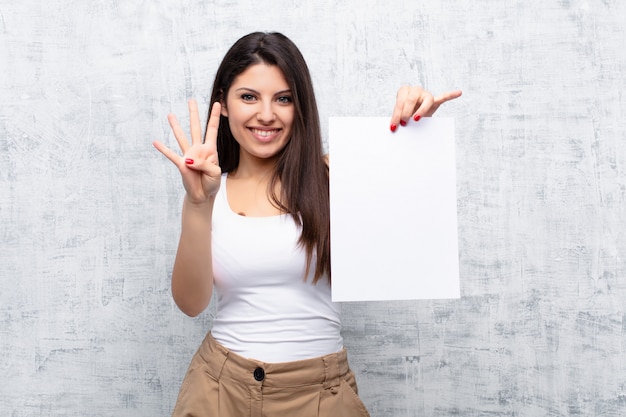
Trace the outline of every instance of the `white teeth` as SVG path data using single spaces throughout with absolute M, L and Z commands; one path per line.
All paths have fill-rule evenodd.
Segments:
M 253 129 L 252 130 L 254 134 L 264 137 L 267 137 L 276 133 L 277 131 L 278 130 L 273 130 L 269 131 L 265 130 Z

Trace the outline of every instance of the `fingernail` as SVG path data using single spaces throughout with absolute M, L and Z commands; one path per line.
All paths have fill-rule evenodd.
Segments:
M 400 121 L 401 126 L 406 126 L 407 124 L 407 122 L 403 120 Z
M 395 124 L 391 124 L 390 129 L 393 132 L 395 132 L 397 128 L 397 125 Z
M 194 160 L 190 158 L 186 158 L 185 161 L 186 164 L 190 165 L 194 163 Z
M 415 114 L 414 119 L 416 122 L 420 120 L 421 118 L 421 116 L 420 115 L 416 115 Z

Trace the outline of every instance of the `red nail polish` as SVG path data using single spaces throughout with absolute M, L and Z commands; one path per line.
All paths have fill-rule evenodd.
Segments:
M 393 132 L 395 132 L 397 128 L 397 125 L 395 124 L 391 124 L 390 129 Z
M 194 163 L 194 160 L 190 158 L 186 158 L 185 161 L 186 164 L 190 165 Z
M 407 122 L 403 120 L 400 121 L 401 126 L 406 126 L 407 124 Z
M 421 116 L 420 115 L 416 115 L 415 114 L 414 119 L 416 122 L 420 120 L 421 118 Z

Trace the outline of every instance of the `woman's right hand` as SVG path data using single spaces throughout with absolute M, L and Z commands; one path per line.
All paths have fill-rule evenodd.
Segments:
M 182 153 L 182 156 L 159 141 L 153 141 L 153 146 L 178 167 L 181 174 L 184 187 L 187 194 L 187 198 L 190 203 L 201 205 L 206 202 L 216 194 L 220 185 L 221 175 L 216 144 L 221 110 L 221 106 L 219 102 L 214 103 L 211 110 L 204 141 L 202 141 L 200 120 L 196 101 L 192 99 L 188 103 L 190 118 L 191 145 L 189 142 L 175 115 L 169 113 L 168 120 Z

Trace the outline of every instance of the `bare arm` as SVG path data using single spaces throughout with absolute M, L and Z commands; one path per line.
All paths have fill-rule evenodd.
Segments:
M 186 314 L 193 317 L 199 315 L 208 305 L 212 296 L 213 284 L 211 242 L 211 226 L 214 198 L 201 205 L 190 203 L 186 197 L 183 204 L 181 233 L 172 274 L 172 295 L 178 307 Z
M 212 213 L 215 197 L 220 185 L 221 176 L 216 147 L 217 132 L 221 107 L 217 102 L 212 108 L 204 143 L 202 141 L 200 123 L 196 101 L 190 100 L 189 104 L 191 135 L 192 141 L 190 145 L 175 116 L 170 114 L 168 119 L 183 155 L 179 155 L 158 141 L 153 143 L 158 150 L 177 166 L 181 174 L 186 194 L 183 206 L 181 233 L 172 275 L 172 295 L 178 307 L 188 316 L 197 316 L 209 305 L 213 288 L 213 280 L 211 248 L 211 233 Z

